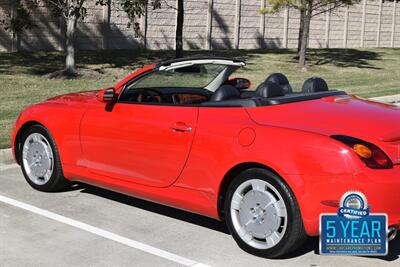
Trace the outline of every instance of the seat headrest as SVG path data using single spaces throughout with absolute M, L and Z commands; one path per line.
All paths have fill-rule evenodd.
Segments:
M 221 101 L 231 99 L 239 99 L 240 97 L 240 93 L 238 89 L 231 85 L 223 85 L 217 89 L 212 96 L 211 95 L 210 101 Z
M 281 73 L 274 73 L 270 75 L 269 75 L 265 81 L 269 81 L 274 82 L 281 86 L 284 89 L 285 93 L 292 93 L 293 91 L 291 86 L 289 83 L 289 81 L 285 75 Z
M 305 93 L 311 93 L 316 92 L 327 91 L 329 90 L 328 87 L 327 83 L 321 78 L 317 77 L 311 77 L 305 81 L 302 87 L 302 92 Z
M 282 96 L 286 95 L 284 90 L 281 86 L 274 82 L 270 81 L 267 81 L 263 83 L 256 89 L 256 94 L 261 97 L 268 98 Z

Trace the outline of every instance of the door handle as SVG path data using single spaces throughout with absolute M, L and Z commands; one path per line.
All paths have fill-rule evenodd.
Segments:
M 187 125 L 183 122 L 177 122 L 173 124 L 174 125 L 170 127 L 171 130 L 175 132 L 190 132 L 192 131 L 192 127 Z

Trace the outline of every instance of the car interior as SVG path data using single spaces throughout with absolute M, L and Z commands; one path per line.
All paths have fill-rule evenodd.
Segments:
M 322 78 L 316 77 L 311 77 L 304 82 L 300 92 L 294 92 L 287 77 L 281 73 L 274 73 L 269 75 L 262 83 L 257 86 L 255 90 L 249 90 L 251 83 L 248 79 L 240 78 L 229 78 L 237 68 L 233 68 L 232 70 L 219 72 L 210 84 L 218 82 L 216 89 L 210 91 L 210 85 L 202 87 L 187 87 L 173 86 L 153 87 L 150 82 L 150 87 L 142 88 L 129 87 L 124 90 L 119 98 L 119 102 L 173 105 L 193 105 L 223 107 L 252 107 L 282 104 L 316 99 L 328 96 L 347 94 L 345 92 L 336 90 L 330 90 L 327 84 Z M 207 72 L 203 66 L 197 68 L 190 65 L 190 68 L 183 68 L 179 70 L 180 74 L 196 73 L 203 74 Z M 186 81 L 190 84 L 190 80 Z
M 304 82 L 300 92 L 294 92 L 286 76 L 280 73 L 273 73 L 267 77 L 265 81 L 258 85 L 254 91 L 248 90 L 241 90 L 231 85 L 223 85 L 215 91 L 214 95 L 208 101 L 200 103 L 203 106 L 237 106 L 250 107 L 272 105 L 282 104 L 316 99 L 328 96 L 347 94 L 345 92 L 336 90 L 330 90 L 326 82 L 322 78 L 316 77 L 311 77 Z

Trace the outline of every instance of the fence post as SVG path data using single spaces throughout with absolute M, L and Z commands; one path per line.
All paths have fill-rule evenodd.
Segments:
M 289 7 L 286 7 L 284 11 L 284 36 L 283 40 L 284 44 L 284 48 L 288 48 L 288 33 L 289 17 Z
M 212 27 L 213 9 L 213 0 L 208 0 L 207 20 L 206 41 L 206 48 L 207 50 L 211 50 L 212 48 Z
M 259 36 L 259 47 L 262 48 L 266 48 L 264 47 L 265 41 L 265 14 L 263 11 L 260 15 L 260 19 Z M 265 4 L 265 0 L 261 0 L 260 3 L 260 8 L 261 10 L 265 9 L 266 5 Z
M 330 23 L 331 11 L 327 11 L 329 12 L 326 12 L 326 16 L 325 33 L 325 48 L 329 48 L 330 29 Z
M 396 18 L 396 5 L 397 1 L 395 0 L 393 2 L 393 10 L 392 21 L 392 25 L 391 42 L 391 47 L 395 47 L 394 43 L 395 39 L 395 34 Z
M 376 47 L 380 47 L 380 42 L 381 26 L 382 9 L 383 0 L 379 0 L 379 6 L 377 28 L 376 46 Z
M 148 21 L 148 6 L 147 1 L 145 5 L 145 10 L 143 15 L 141 16 L 140 23 L 140 30 L 142 33 L 141 35 L 143 43 L 143 49 L 147 50 L 147 39 Z
M 349 6 L 346 6 L 345 13 L 344 29 L 343 36 L 343 47 L 346 48 L 347 48 L 347 44 L 348 28 L 348 22 L 349 10 Z
M 240 33 L 240 27 L 241 9 L 241 0 L 236 0 L 236 7 L 235 24 L 235 30 L 234 43 L 234 47 L 235 49 L 239 49 Z
M 102 49 L 105 50 L 107 49 L 107 43 L 108 31 L 110 26 L 111 8 L 111 1 L 113 0 L 108 0 L 108 4 L 103 6 L 102 21 Z
M 58 43 L 58 50 L 60 51 L 64 51 L 65 47 L 64 32 L 65 34 L 65 21 L 63 16 L 60 16 L 59 21 L 59 28 Z
M 364 42 L 365 30 L 366 14 L 366 10 L 367 0 L 363 0 L 362 18 L 361 30 L 360 47 L 364 48 Z

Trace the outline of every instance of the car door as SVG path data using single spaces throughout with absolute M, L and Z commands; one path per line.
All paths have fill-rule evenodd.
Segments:
M 106 110 L 104 104 L 99 102 L 97 106 L 90 108 L 84 116 L 81 125 L 81 144 L 85 160 L 81 163 L 92 172 L 114 178 L 151 186 L 164 187 L 171 185 L 179 176 L 184 166 L 190 150 L 197 122 L 198 107 L 192 106 L 155 105 L 132 103 L 116 103 L 111 111 Z
M 181 103 L 185 95 L 200 96 L 208 98 L 212 88 L 217 88 L 235 68 L 236 69 L 244 63 L 229 62 L 218 60 L 198 60 L 168 63 L 150 71 L 144 75 L 133 78 L 124 85 L 117 101 L 111 109 L 99 102 L 97 106 L 89 107 L 82 120 L 80 134 L 84 160 L 80 163 L 91 171 L 109 177 L 152 186 L 163 187 L 169 186 L 176 181 L 184 167 L 190 151 L 196 127 L 199 108 L 197 103 Z

